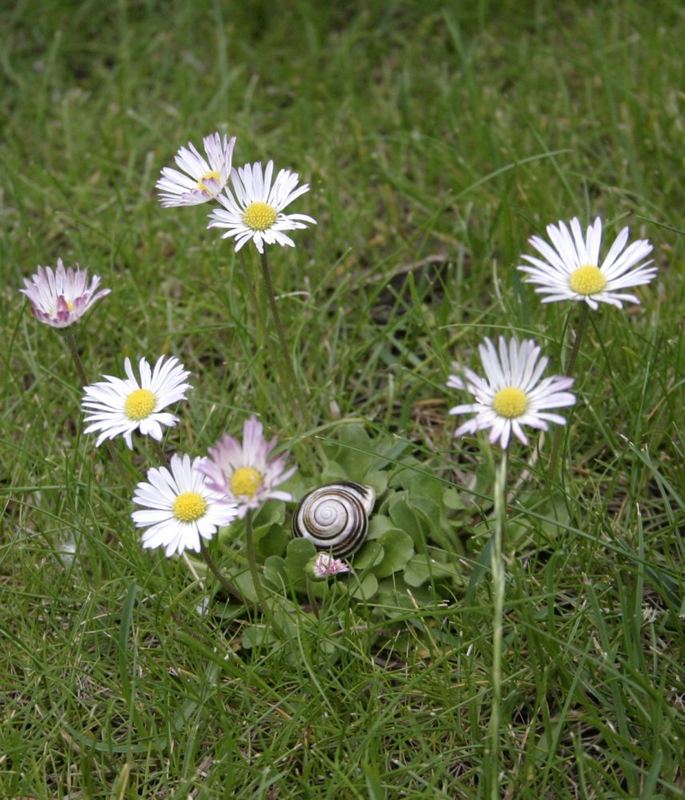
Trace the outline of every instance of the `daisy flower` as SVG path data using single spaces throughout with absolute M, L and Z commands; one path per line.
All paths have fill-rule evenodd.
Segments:
M 184 172 L 165 166 L 156 185 L 162 207 L 187 206 L 201 204 L 215 199 L 226 184 L 231 172 L 232 154 L 236 140 L 235 136 L 229 139 L 226 135 L 222 136 L 217 132 L 203 138 L 203 144 L 207 159 L 203 157 L 192 143 L 180 148 L 175 157 L 176 164 Z
M 535 235 L 528 241 L 542 255 L 543 259 L 526 255 L 521 257 L 528 263 L 517 268 L 528 275 L 526 282 L 539 285 L 535 292 L 545 296 L 541 302 L 553 302 L 566 300 L 583 301 L 595 311 L 601 302 L 621 308 L 623 301 L 640 303 L 634 294 L 624 292 L 627 288 L 647 284 L 655 277 L 657 270 L 650 260 L 645 260 L 653 249 L 649 240 L 638 240 L 626 247 L 630 229 L 624 227 L 614 241 L 600 266 L 599 256 L 602 237 L 602 220 L 598 217 L 583 236 L 579 220 L 575 218 L 570 221 L 570 232 L 564 221 L 546 226 L 551 244 Z
M 477 402 L 455 406 L 449 414 L 476 413 L 475 417 L 465 422 L 456 430 L 455 435 L 473 434 L 482 429 L 490 429 L 490 442 L 495 443 L 499 440 L 502 448 L 507 448 L 512 432 L 525 445 L 528 440 L 521 427 L 527 426 L 547 431 L 549 422 L 565 425 L 565 418 L 545 410 L 574 405 L 576 397 L 569 391 L 573 383 L 573 378 L 554 376 L 540 380 L 548 362 L 546 357 L 540 358 L 540 347 L 531 340 L 520 342 L 514 337 L 508 342 L 500 336 L 498 351 L 488 338 L 478 347 L 486 378 L 482 378 L 466 367 L 462 370 L 465 381 L 458 375 L 449 375 L 447 387 L 469 391 Z
M 89 424 L 84 433 L 99 432 L 96 447 L 107 439 L 112 439 L 119 435 L 123 435 L 128 447 L 132 448 L 131 434 L 137 429 L 144 435 L 149 435 L 158 441 L 162 440 L 163 426 L 173 427 L 178 421 L 177 416 L 161 410 L 171 404 L 184 399 L 191 385 L 185 382 L 189 374 L 178 359 L 173 357 L 167 359 L 162 355 L 152 369 L 145 358 L 140 359 L 138 368 L 140 380 L 134 374 L 130 359 L 126 358 L 124 364 L 127 379 L 106 375 L 104 381 L 85 387 L 82 402 L 82 408 L 86 414 L 85 422 Z
M 244 422 L 242 444 L 226 433 L 214 447 L 209 449 L 209 457 L 204 459 L 199 469 L 206 476 L 208 484 L 213 490 L 220 492 L 233 502 L 238 504 L 240 518 L 244 517 L 248 510 L 257 508 L 269 499 L 288 501 L 292 500 L 290 493 L 274 489 L 286 480 L 295 472 L 296 467 L 285 469 L 287 455 L 269 458 L 271 452 L 277 444 L 277 438 L 266 441 L 263 435 L 263 426 L 254 415 Z
M 263 173 L 261 162 L 256 162 L 231 171 L 232 193 L 228 187 L 216 198 L 224 208 L 211 211 L 208 228 L 216 227 L 228 229 L 221 238 L 233 237 L 236 241 L 236 252 L 252 239 L 259 253 L 264 253 L 264 243 L 294 247 L 294 242 L 283 231 L 307 228 L 307 224 L 317 224 L 313 218 L 302 214 L 284 214 L 281 210 L 310 189 L 307 183 L 297 187 L 299 175 L 288 170 L 280 170 L 272 185 L 273 162 L 269 160 Z
M 100 299 L 110 293 L 111 289 L 103 289 L 96 291 L 100 283 L 100 277 L 94 274 L 88 286 L 88 270 L 65 268 L 61 259 L 58 258 L 56 269 L 38 266 L 36 272 L 30 280 L 24 279 L 25 288 L 18 290 L 29 298 L 34 316 L 42 322 L 56 328 L 66 327 L 78 321 L 91 306 Z
M 334 557 L 328 553 L 322 552 L 317 555 L 309 564 L 310 571 L 316 579 L 321 579 L 343 573 L 349 573 L 351 568 L 349 564 L 343 560 Z
M 148 469 L 146 482 L 139 482 L 132 501 L 143 509 L 134 511 L 131 515 L 136 527 L 148 529 L 142 534 L 142 546 L 146 548 L 164 547 L 166 556 L 182 553 L 185 549 L 198 552 L 201 548 L 201 539 L 210 540 L 218 528 L 230 524 L 237 516 L 237 506 L 209 488 L 198 468 L 201 458 L 195 458 L 191 463 L 190 456 L 174 454 L 170 462 L 170 470 L 164 467 Z

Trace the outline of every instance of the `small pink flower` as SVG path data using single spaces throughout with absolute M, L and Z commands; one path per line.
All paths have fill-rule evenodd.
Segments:
M 338 574 L 350 572 L 350 565 L 342 559 L 338 559 L 325 552 L 321 552 L 311 561 L 311 571 L 316 579 L 322 579 L 330 576 L 334 576 Z
M 103 289 L 96 291 L 100 283 L 100 277 L 94 274 L 88 287 L 88 270 L 65 268 L 61 259 L 58 259 L 56 269 L 38 266 L 37 270 L 30 280 L 24 279 L 25 288 L 19 291 L 28 297 L 35 317 L 42 322 L 53 327 L 60 328 L 66 327 L 78 321 L 95 302 L 110 293 L 110 289 Z

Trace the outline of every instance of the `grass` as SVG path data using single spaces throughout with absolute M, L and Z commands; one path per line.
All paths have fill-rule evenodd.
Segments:
M 458 535 L 475 561 L 489 535 L 495 456 L 475 441 L 454 442 L 445 379 L 452 358 L 472 363 L 481 336 L 504 330 L 537 337 L 560 372 L 567 307 L 542 307 L 514 268 L 530 237 L 558 218 L 602 216 L 614 233 L 624 224 L 654 242 L 660 278 L 641 293 L 642 305 L 594 314 L 576 365 L 581 401 L 571 416 L 560 475 L 547 474 L 548 440 L 510 506 L 503 648 L 502 798 L 675 798 L 685 796 L 685 687 L 683 661 L 685 475 L 683 468 L 683 141 L 680 43 L 685 32 L 681 3 L 349 3 L 75 2 L 21 2 L 0 11 L 3 135 L 0 251 L 4 267 L 1 443 L 0 656 L 0 798 L 46 798 L 474 798 L 487 796 L 482 772 L 490 711 L 493 603 L 487 579 L 474 583 L 450 605 L 407 611 L 395 624 L 335 602 L 322 606 L 320 620 L 298 611 L 293 639 L 243 649 L 240 621 L 195 613 L 204 593 L 180 561 L 142 550 L 130 521 L 130 497 L 145 468 L 178 449 L 200 455 L 225 429 L 236 432 L 252 410 L 300 449 L 316 454 L 311 439 L 281 405 L 270 362 L 257 352 L 246 286 L 258 273 L 257 257 L 249 253 L 246 269 L 215 231 L 204 231 L 207 208 L 161 210 L 153 184 L 180 144 L 221 128 L 238 136 L 236 162 L 270 158 L 299 172 L 313 188 L 297 205 L 320 224 L 298 236 L 295 250 L 270 252 L 282 316 L 297 355 L 296 371 L 312 428 L 323 425 L 320 442 L 334 437 L 338 420 L 356 416 L 409 442 L 426 470 L 473 494 Z M 118 372 L 124 356 L 177 354 L 193 372 L 196 389 L 162 447 L 141 441 L 117 463 L 81 434 L 80 387 L 61 337 L 33 320 L 16 290 L 37 264 L 54 264 L 57 256 L 89 266 L 114 290 L 76 331 L 88 375 Z M 513 449 L 511 475 L 523 473 L 529 452 Z

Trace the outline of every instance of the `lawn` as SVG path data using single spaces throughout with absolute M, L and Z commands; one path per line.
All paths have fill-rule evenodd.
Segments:
M 665 799 L 685 797 L 685 574 L 684 390 L 685 116 L 682 69 L 685 8 L 674 0 L 606 2 L 275 2 L 18 0 L 1 8 L 0 251 L 3 265 L 0 448 L 0 798 L 74 799 L 353 798 Z M 209 544 L 214 559 L 244 602 L 227 592 L 199 558 L 143 548 L 131 516 L 136 485 L 178 452 L 203 457 L 225 431 L 238 438 L 253 413 L 298 472 L 283 485 L 294 501 L 273 501 L 224 529 Z M 161 208 L 154 185 L 179 148 L 215 131 L 237 137 L 232 166 L 271 159 L 311 187 L 286 210 L 317 221 L 291 233 L 295 247 L 266 246 L 285 355 L 257 250 L 206 228 L 210 207 Z M 501 448 L 484 433 L 453 436 L 463 418 L 447 413 L 472 398 L 446 384 L 456 362 L 482 374 L 478 345 L 501 336 L 536 340 L 550 361 L 546 374 L 574 376 L 575 405 L 557 410 L 567 423 L 510 443 L 504 484 Z M 518 267 L 550 223 L 576 218 L 584 228 L 602 217 L 605 252 L 622 228 L 652 243 L 657 276 L 622 307 L 541 301 Z M 193 385 L 160 443 L 136 432 L 131 450 L 120 437 L 97 448 L 80 408 L 84 384 L 123 374 L 124 359 L 157 358 L 179 357 Z M 368 540 L 348 574 L 319 581 L 304 576 L 308 544 L 289 535 L 297 500 L 321 483 L 350 479 L 374 486 L 377 498 Z M 38 266 L 55 264 L 86 268 L 112 290 L 75 325 L 61 331 L 38 322 L 20 288 Z

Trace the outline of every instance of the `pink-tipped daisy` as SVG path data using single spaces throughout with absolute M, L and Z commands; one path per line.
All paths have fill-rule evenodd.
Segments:
M 78 321 L 95 302 L 110 293 L 110 288 L 97 291 L 101 278 L 95 274 L 88 286 L 88 271 L 77 267 L 65 269 L 62 260 L 58 257 L 56 268 L 38 266 L 36 272 L 30 280 L 24 279 L 25 288 L 18 290 L 27 296 L 31 304 L 32 312 L 37 319 L 46 324 L 58 328 L 66 327 Z
M 536 292 L 544 296 L 542 303 L 568 300 L 584 302 L 595 311 L 602 302 L 621 308 L 623 302 L 639 303 L 639 299 L 633 294 L 624 292 L 627 288 L 647 284 L 655 277 L 657 270 L 650 260 L 645 260 L 653 249 L 649 240 L 637 240 L 626 247 L 629 231 L 628 227 L 621 229 L 600 266 L 600 251 L 602 236 L 602 220 L 598 217 L 588 229 L 584 238 L 578 218 L 571 219 L 570 228 L 562 221 L 547 226 L 547 233 L 552 244 L 534 235 L 528 242 L 544 257 L 521 256 L 528 263 L 517 268 L 527 274 L 526 282 L 537 285 Z
M 236 139 L 222 136 L 217 132 L 203 138 L 203 144 L 207 159 L 203 157 L 192 143 L 180 148 L 175 157 L 176 164 L 183 172 L 170 167 L 164 167 L 156 184 L 162 207 L 169 207 L 198 205 L 215 199 L 227 183 L 231 172 L 232 155 Z
M 107 439 L 123 436 L 128 447 L 132 449 L 132 433 L 136 430 L 161 442 L 164 427 L 174 426 L 178 421 L 178 417 L 162 410 L 173 403 L 184 400 L 191 385 L 185 382 L 189 373 L 176 357 L 166 358 L 162 355 L 152 369 L 145 357 L 139 360 L 140 380 L 135 376 L 129 358 L 125 359 L 124 365 L 127 379 L 106 375 L 104 381 L 84 387 L 82 407 L 86 413 L 85 422 L 89 424 L 84 433 L 99 432 L 96 447 Z
M 283 209 L 310 189 L 306 183 L 298 187 L 299 174 L 281 169 L 272 184 L 273 162 L 269 160 L 263 173 L 261 163 L 257 162 L 232 170 L 231 179 L 233 194 L 228 187 L 216 198 L 224 208 L 212 210 L 208 228 L 218 227 L 227 229 L 222 238 L 236 238 L 235 251 L 239 250 L 251 239 L 260 253 L 264 252 L 264 244 L 275 244 L 294 247 L 294 242 L 284 231 L 306 228 L 308 224 L 317 224 L 312 217 L 302 214 L 283 214 Z
M 330 554 L 325 552 L 321 552 L 311 560 L 308 566 L 314 578 L 318 579 L 322 579 L 344 573 L 349 573 L 351 569 L 350 565 L 346 561 L 334 557 Z
M 237 516 L 237 507 L 220 494 L 210 489 L 198 469 L 200 458 L 191 461 L 189 456 L 174 454 L 170 462 L 170 470 L 164 467 L 148 469 L 146 482 L 138 483 L 133 499 L 134 503 L 143 507 L 131 514 L 136 527 L 148 529 L 142 534 L 142 546 L 146 548 L 164 547 L 166 557 L 187 550 L 198 552 L 201 548 L 201 540 L 211 540 L 218 528 L 230 524 Z
M 456 430 L 455 435 L 474 434 L 479 430 L 490 429 L 490 442 L 495 443 L 499 440 L 501 448 L 507 448 L 512 432 L 522 443 L 527 444 L 528 440 L 521 427 L 526 426 L 542 430 L 548 430 L 548 422 L 565 424 L 564 417 L 546 410 L 574 405 L 576 398 L 569 390 L 573 383 L 573 378 L 556 376 L 540 380 L 549 360 L 545 357 L 540 358 L 540 347 L 531 340 L 520 342 L 514 337 L 508 342 L 500 336 L 498 351 L 488 338 L 478 347 L 486 378 L 482 378 L 468 368 L 461 370 L 466 381 L 459 375 L 450 375 L 446 386 L 451 388 L 470 391 L 476 402 L 452 407 L 450 414 L 476 413 L 475 417 L 465 422 Z
M 296 467 L 285 469 L 287 455 L 269 457 L 277 442 L 276 437 L 267 442 L 263 435 L 263 426 L 254 415 L 244 422 L 242 444 L 230 435 L 224 434 L 217 444 L 209 450 L 209 457 L 204 459 L 199 469 L 207 478 L 208 485 L 216 491 L 220 492 L 232 501 L 238 504 L 240 517 L 244 517 L 248 510 L 257 508 L 269 499 L 288 501 L 292 500 L 290 493 L 274 488 L 286 480 L 295 472 Z

